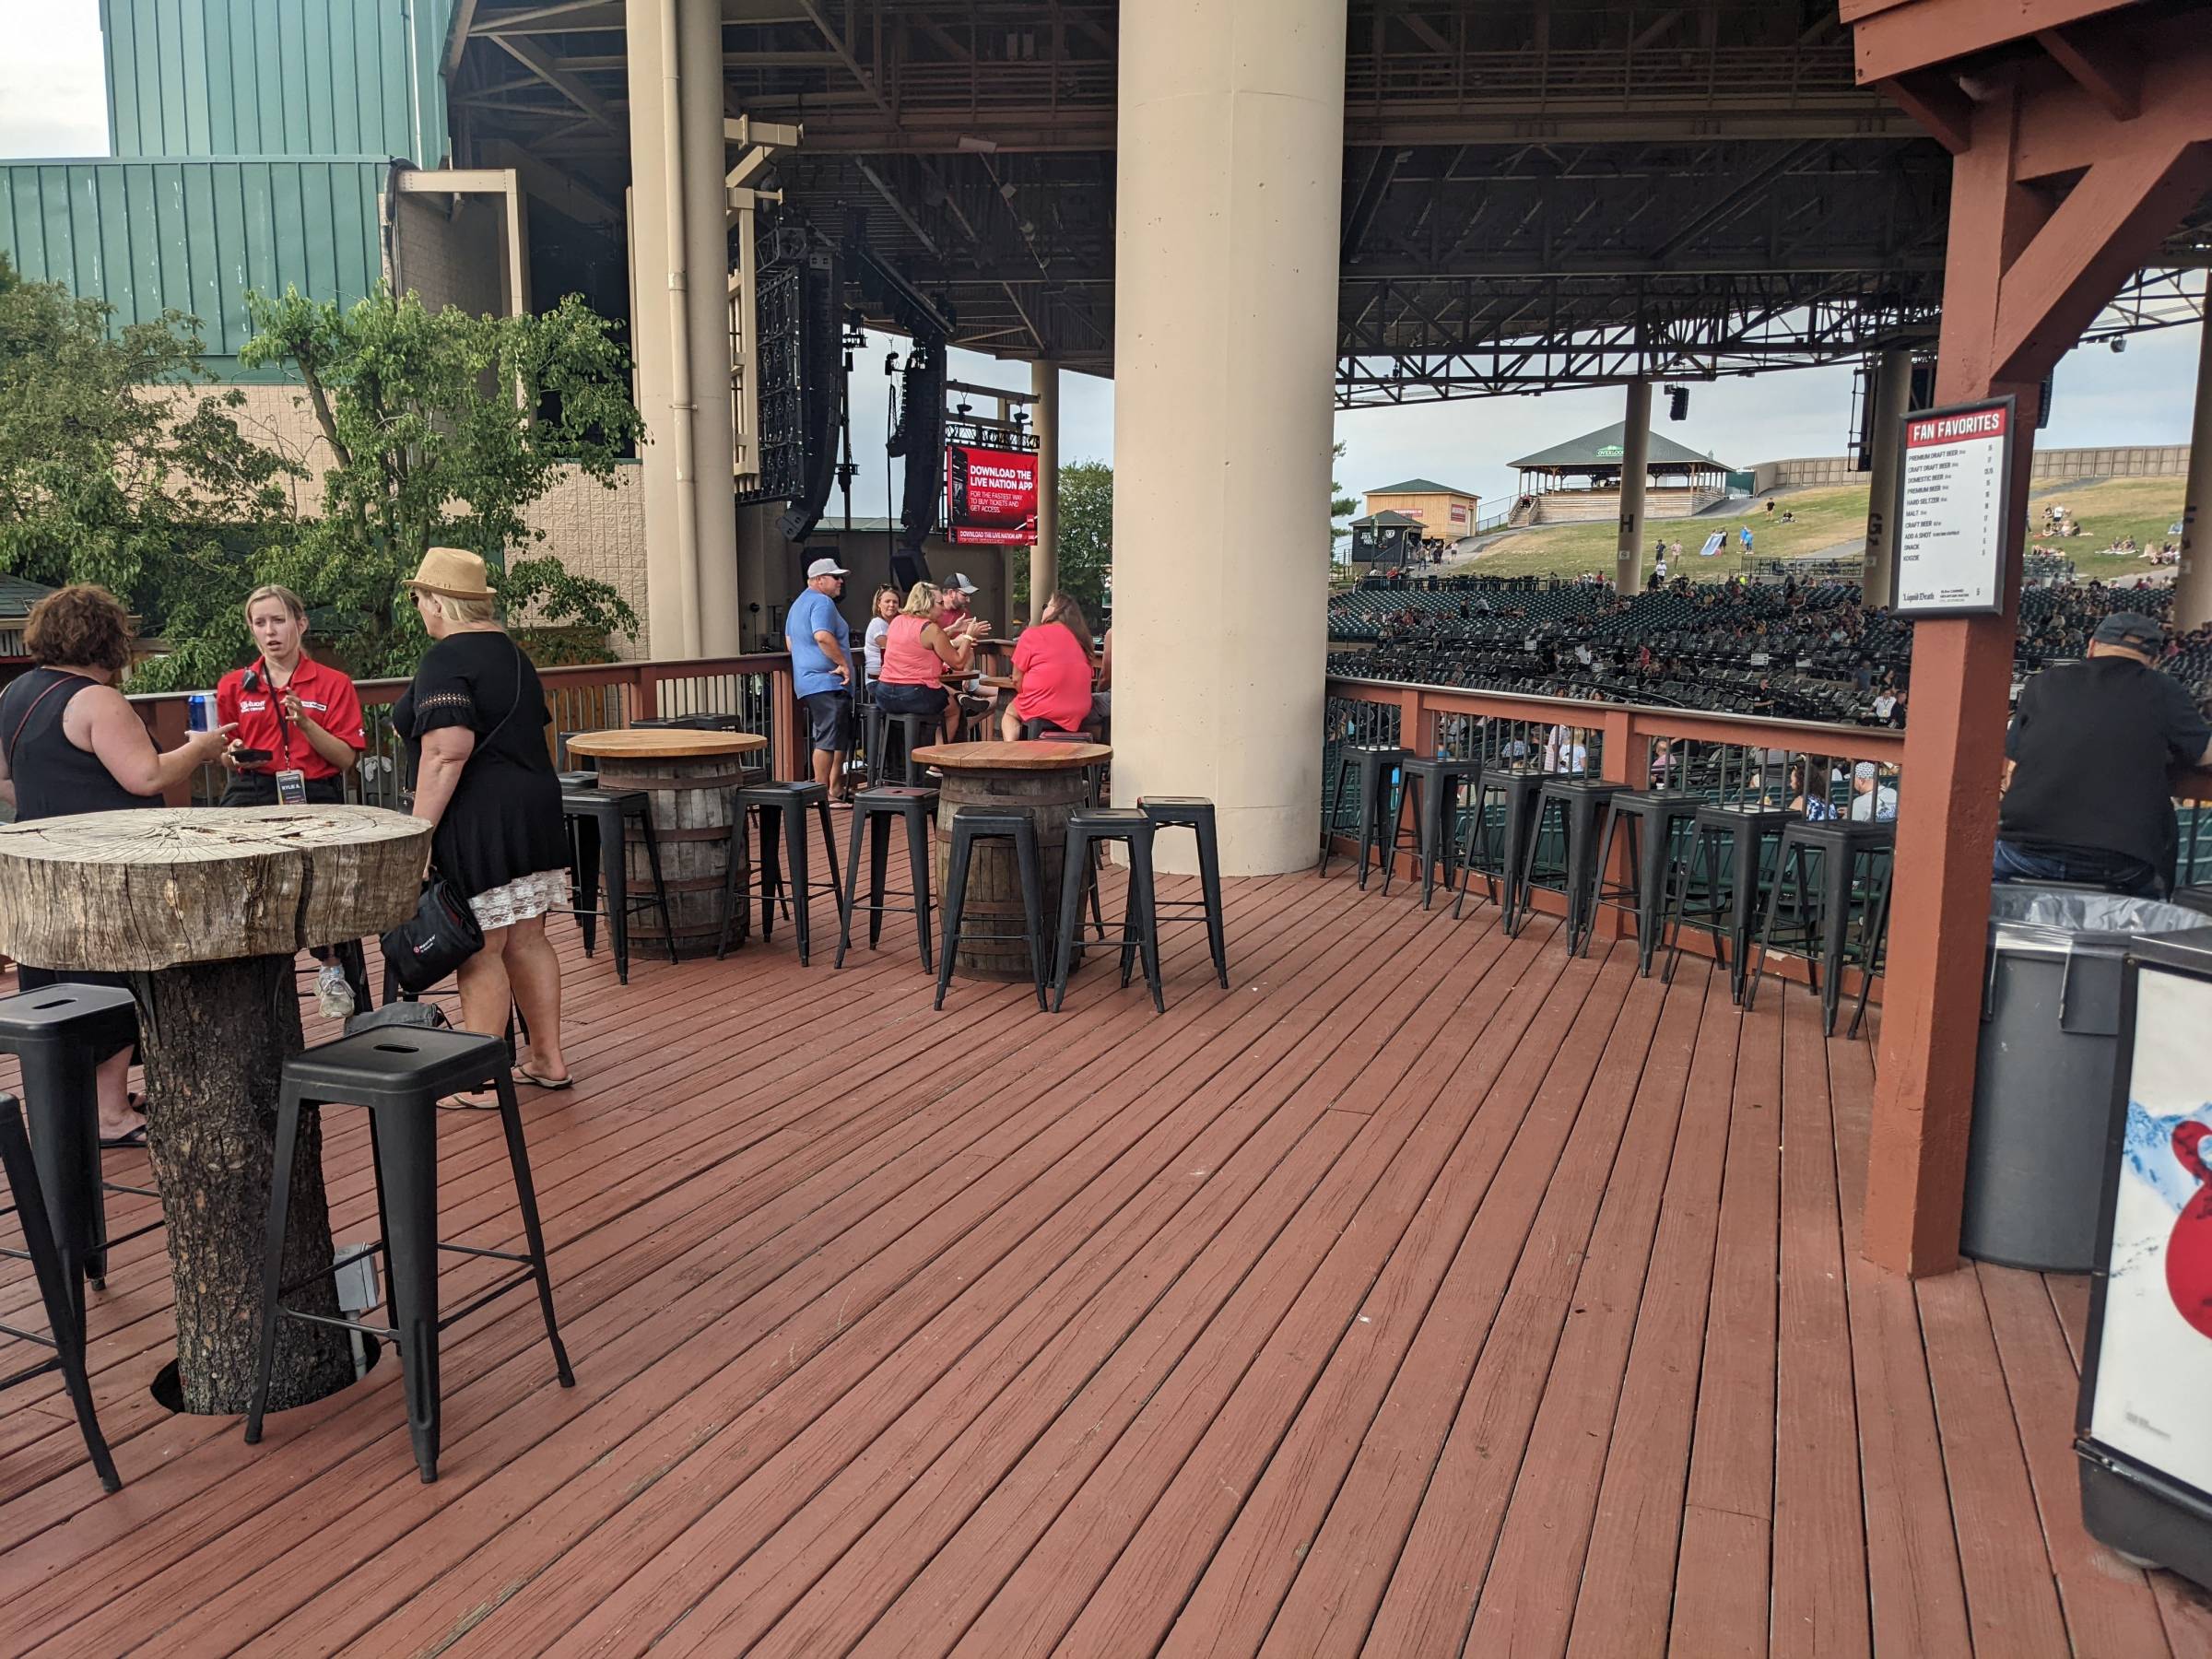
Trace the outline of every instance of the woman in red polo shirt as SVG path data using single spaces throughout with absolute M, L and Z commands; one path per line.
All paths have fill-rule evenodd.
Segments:
M 367 742 L 357 689 L 345 673 L 316 662 L 302 649 L 308 628 L 304 602 L 288 587 L 269 585 L 255 589 L 245 605 L 246 618 L 261 654 L 254 664 L 223 676 L 217 691 L 219 724 L 236 723 L 239 748 L 267 752 L 269 759 L 242 764 L 225 759 L 233 774 L 221 801 L 225 806 L 337 803 L 343 799 L 342 774 L 354 769 Z
M 226 754 L 222 760 L 232 774 L 219 805 L 229 807 L 338 803 L 344 799 L 342 774 L 356 768 L 367 739 L 357 690 L 347 674 L 308 657 L 302 647 L 308 627 L 304 604 L 293 590 L 275 584 L 257 587 L 246 601 L 245 616 L 260 653 L 257 662 L 222 677 L 217 693 L 219 724 L 236 723 L 238 749 L 265 752 L 267 759 L 241 763 Z M 310 952 L 322 964 L 315 985 L 318 1003 L 334 1018 L 367 1007 L 367 985 L 358 949 L 317 947 Z M 362 980 L 357 985 L 347 975 L 348 959 Z

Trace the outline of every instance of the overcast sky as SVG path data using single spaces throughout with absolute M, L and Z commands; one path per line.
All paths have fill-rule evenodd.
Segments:
M 1418 475 L 1498 500 L 1513 489 L 1511 459 L 1621 418 L 1621 394 L 1605 389 L 1341 413 L 1335 429 L 1347 449 L 1336 476 L 1352 494 Z M 104 155 L 107 145 L 98 0 L 0 0 L 0 158 Z M 2123 356 L 2100 347 L 2077 350 L 2058 367 L 2050 428 L 2038 437 L 2042 447 L 2179 442 L 2187 441 L 2199 329 L 2191 325 L 2136 337 Z M 1693 386 L 1688 419 L 1666 423 L 1662 398 L 1654 411 L 1660 429 L 1677 441 L 1743 468 L 1768 459 L 1841 453 L 1849 446 L 1853 371 L 1843 367 L 1778 373 Z M 853 447 L 862 471 L 853 497 L 855 512 L 881 512 L 887 500 L 882 459 L 884 394 L 881 342 L 873 359 L 855 363 Z M 1072 373 L 1064 377 L 1062 455 L 1065 460 L 1112 458 L 1112 383 Z M 1027 389 L 1027 366 L 956 352 L 955 379 Z

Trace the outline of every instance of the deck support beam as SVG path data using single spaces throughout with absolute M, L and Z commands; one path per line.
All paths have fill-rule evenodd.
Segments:
M 1989 897 L 2032 442 L 2041 382 L 2125 276 L 2151 257 L 2163 235 L 2212 181 L 2212 161 L 2202 145 L 2171 143 L 2147 96 L 2143 122 L 2120 123 L 2063 82 L 2053 84 L 2014 64 L 1977 82 L 1968 146 L 1956 155 L 1936 399 L 1938 406 L 2010 394 L 2018 400 L 2005 608 L 2001 617 L 1923 621 L 1915 631 L 1905 759 L 1906 805 L 1899 827 L 1889 970 L 1871 1137 L 1863 1249 L 1879 1265 L 1913 1276 L 1946 1272 L 1957 1264 L 1974 1078 Z M 2054 100 L 2089 133 L 2100 158 L 2061 205 L 2020 145 L 2024 124 L 2051 120 Z
M 1651 382 L 1638 378 L 1627 383 L 1620 480 L 1620 498 L 1614 585 L 1617 595 L 1629 596 L 1642 591 L 1641 537 L 1646 497 L 1651 418 Z
M 2212 621 L 2212 322 L 2202 328 L 2179 562 L 2174 584 L 2173 624 L 2178 630 L 2189 630 Z

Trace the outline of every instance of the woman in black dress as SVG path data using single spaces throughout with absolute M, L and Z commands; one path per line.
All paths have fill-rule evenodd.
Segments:
M 563 1089 L 571 1082 L 560 1042 L 559 958 L 544 932 L 545 914 L 570 904 L 568 857 L 559 785 L 544 735 L 552 719 L 535 669 L 500 626 L 482 559 L 458 549 L 432 548 L 408 585 L 432 644 L 393 715 L 415 771 L 414 816 L 435 826 L 431 854 L 436 868 L 465 895 L 485 935 L 484 948 L 463 963 L 457 974 L 465 1030 L 496 1034 L 504 1029 L 511 999 L 526 1022 L 530 1044 L 516 1061 L 516 1081 Z
M 175 750 L 158 753 L 144 724 L 114 685 L 130 665 L 133 629 L 124 608 L 102 588 L 83 583 L 62 588 L 33 606 L 25 627 L 25 646 L 36 665 L 0 692 L 0 799 L 13 808 L 17 821 L 112 810 L 161 807 L 163 792 L 219 758 L 232 743 L 231 724 L 194 734 Z M 144 1143 L 144 1119 L 130 1104 L 126 1084 L 132 1052 L 127 1047 L 106 1058 L 97 1070 L 100 1131 L 102 1146 L 136 1146 Z M 18 966 L 18 988 L 27 991 L 64 982 L 128 986 L 125 975 L 53 970 L 25 964 Z

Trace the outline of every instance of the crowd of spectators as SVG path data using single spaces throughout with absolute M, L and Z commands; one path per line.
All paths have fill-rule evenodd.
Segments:
M 1815 720 L 1902 726 L 1907 713 L 1912 624 L 1884 608 L 1865 606 L 1857 582 L 1836 580 L 1696 583 L 1678 579 L 1622 601 L 1604 582 L 1469 576 L 1368 581 L 1330 601 L 1331 671 L 1359 677 Z M 2029 586 L 2021 595 L 2016 664 L 2023 675 L 2050 662 L 2079 658 L 2099 619 L 2117 610 L 2164 613 L 2171 604 L 2167 592 L 2063 582 Z M 2173 639 L 2158 665 L 2180 679 L 2200 703 L 2212 697 L 2212 628 Z

